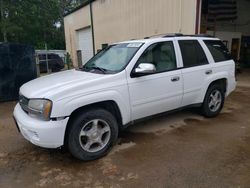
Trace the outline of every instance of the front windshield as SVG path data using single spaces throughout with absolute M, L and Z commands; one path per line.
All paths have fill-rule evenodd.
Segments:
M 95 72 L 95 71 L 103 73 L 115 73 L 119 72 L 124 69 L 131 59 L 142 45 L 142 43 L 136 42 L 134 43 L 127 43 L 115 44 L 108 47 L 99 53 L 91 59 L 83 66 L 83 70 L 86 71 Z

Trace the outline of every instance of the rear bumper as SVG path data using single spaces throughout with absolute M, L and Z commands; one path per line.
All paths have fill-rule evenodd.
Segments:
M 46 148 L 57 148 L 63 145 L 64 143 L 64 139 L 66 126 L 69 118 L 66 118 L 62 120 L 58 121 L 45 121 L 33 118 L 28 115 L 24 112 L 19 104 L 17 104 L 14 110 L 14 118 L 21 133 L 25 139 L 38 146 Z
M 227 91 L 226 96 L 230 95 L 231 91 L 232 92 L 236 89 L 237 81 L 236 83 L 235 79 L 233 79 L 229 82 L 231 83 L 228 83 Z

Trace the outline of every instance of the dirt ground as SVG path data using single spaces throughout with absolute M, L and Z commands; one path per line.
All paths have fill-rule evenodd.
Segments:
M 16 102 L 0 103 L 0 187 L 92 187 L 154 187 L 172 187 L 176 188 L 195 187 L 211 188 L 218 187 L 228 188 L 233 187 L 241 188 L 250 187 L 250 72 L 241 74 L 238 80 L 239 82 L 237 90 L 226 100 L 225 106 L 223 111 L 217 118 L 209 119 L 204 118 L 192 110 L 187 110 L 160 117 L 134 125 L 122 134 L 117 145 L 113 149 L 109 155 L 99 160 L 88 162 L 82 162 L 75 159 L 66 152 L 59 149 L 55 150 L 43 149 L 35 146 L 26 141 L 17 131 L 12 118 L 12 111 Z

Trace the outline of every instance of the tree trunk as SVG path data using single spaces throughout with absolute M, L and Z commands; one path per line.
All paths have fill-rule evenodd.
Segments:
M 7 37 L 7 35 L 5 23 L 4 13 L 3 10 L 4 12 L 3 7 L 3 0 L 0 0 L 0 5 L 1 19 L 1 24 L 2 22 L 1 27 L 1 31 L 3 35 L 4 42 L 8 42 Z

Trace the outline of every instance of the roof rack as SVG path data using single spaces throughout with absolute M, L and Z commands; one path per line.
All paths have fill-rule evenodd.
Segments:
M 170 33 L 168 34 L 164 34 L 154 35 L 147 37 L 143 38 L 146 39 L 148 39 L 156 37 L 160 37 L 164 38 L 171 37 L 207 37 L 211 38 L 215 37 L 207 34 L 201 34 L 189 35 L 185 35 L 181 33 Z
M 180 33 L 176 33 L 174 34 L 168 34 L 162 37 L 165 37 L 163 38 L 168 37 L 210 37 L 212 38 L 215 37 L 208 34 L 200 34 L 188 35 L 184 35 Z
M 180 37 L 185 36 L 181 33 L 170 33 L 165 35 L 164 34 L 163 38 L 172 37 Z
M 214 38 L 214 36 L 207 34 L 197 34 L 193 35 L 184 35 L 184 36 L 197 37 L 205 37 Z
M 161 37 L 165 35 L 166 34 L 155 34 L 157 35 L 153 35 L 145 37 L 144 38 L 144 39 L 148 39 L 157 37 Z
M 162 38 L 167 37 L 172 37 L 183 36 L 183 34 L 179 33 L 170 33 L 168 34 L 159 34 L 146 37 L 143 39 L 148 39 L 158 37 L 164 37 Z

